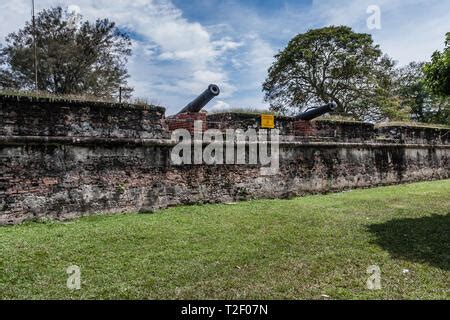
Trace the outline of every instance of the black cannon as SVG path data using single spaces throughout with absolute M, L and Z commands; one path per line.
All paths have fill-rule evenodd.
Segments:
M 214 84 L 210 84 L 207 89 L 194 100 L 184 107 L 178 114 L 183 113 L 191 112 L 195 113 L 198 112 L 208 103 L 216 96 L 218 96 L 220 92 L 220 90 L 218 86 Z
M 311 120 L 325 114 L 325 113 L 332 112 L 336 110 L 337 106 L 335 103 L 331 102 L 332 103 L 327 103 L 327 104 L 307 111 L 296 116 L 295 119 L 298 120 L 310 121 Z

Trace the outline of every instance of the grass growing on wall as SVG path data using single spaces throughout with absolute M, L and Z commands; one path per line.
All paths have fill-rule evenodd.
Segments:
M 387 299 L 449 299 L 450 253 L 450 180 L 446 180 L 306 197 L 289 200 L 259 200 L 230 205 L 212 205 L 171 208 L 154 214 L 144 215 L 135 214 L 108 216 L 92 216 L 65 223 L 30 223 L 0 228 L 0 299 L 32 298 L 139 299 L 177 298 L 300 299 L 320 299 L 322 294 L 334 299 L 378 298 Z M 81 290 L 72 291 L 66 288 L 66 267 L 77 264 L 81 269 Z M 381 290 L 366 289 L 367 269 L 369 265 L 378 265 L 381 270 Z
M 450 129 L 450 126 L 444 124 L 424 123 L 408 121 L 394 121 L 390 122 L 386 122 L 380 123 L 375 126 L 380 127 L 391 126 L 410 127 L 423 128 L 444 129 Z
M 5 96 L 16 96 L 23 97 L 38 98 L 58 100 L 75 101 L 98 102 L 115 103 L 116 101 L 111 99 L 107 99 L 91 95 L 86 94 L 82 95 L 81 94 L 77 95 L 71 94 L 57 94 L 45 91 L 26 90 L 12 89 L 8 89 L 0 88 L 0 95 Z
M 213 114 L 233 113 L 242 114 L 246 114 L 255 115 L 268 114 L 281 115 L 278 113 L 267 109 L 249 108 L 241 108 L 235 107 L 237 108 L 228 108 L 213 110 L 208 113 Z
M 57 94 L 45 91 L 25 90 L 0 88 L 0 96 L 25 97 L 32 99 L 47 99 L 51 101 L 57 101 L 80 102 L 87 102 L 111 104 L 119 104 L 118 99 L 100 97 L 98 96 L 87 94 Z M 138 97 L 130 100 L 124 100 L 123 104 L 141 105 L 146 106 L 158 105 L 158 103 L 150 103 L 148 99 Z

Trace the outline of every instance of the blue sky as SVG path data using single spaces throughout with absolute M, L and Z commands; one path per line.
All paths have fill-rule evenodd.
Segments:
M 133 38 L 133 55 L 129 61 L 130 83 L 135 89 L 135 96 L 145 98 L 151 102 L 165 106 L 170 114 L 175 112 L 206 88 L 209 83 L 218 83 L 223 93 L 208 106 L 210 110 L 231 107 L 267 108 L 261 90 L 261 85 L 273 60 L 273 55 L 284 48 L 292 37 L 309 29 L 332 25 L 348 25 L 358 32 L 370 33 L 383 51 L 403 65 L 411 61 L 428 60 L 433 51 L 443 48 L 444 36 L 450 29 L 450 1 L 424 0 L 350 0 L 342 1 L 320 0 L 287 0 L 283 1 L 257 0 L 134 0 L 36 0 L 37 10 L 58 5 L 80 12 L 87 19 L 108 17 L 117 22 L 120 27 L 129 30 Z M 30 0 L 1 0 L 0 5 L 0 44 L 8 33 L 19 29 L 30 16 Z M 378 5 L 381 13 L 381 30 L 369 30 L 366 21 L 370 14 L 366 12 L 369 5 Z

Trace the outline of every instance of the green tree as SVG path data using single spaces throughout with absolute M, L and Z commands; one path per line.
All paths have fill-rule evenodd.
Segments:
M 434 94 L 444 96 L 450 96 L 450 31 L 446 35 L 445 48 L 443 52 L 435 51 L 432 56 L 431 62 L 424 65 L 425 80 L 427 85 Z
M 392 60 L 383 54 L 378 45 L 374 45 L 370 35 L 353 32 L 351 28 L 344 26 L 332 26 L 319 29 L 310 30 L 293 38 L 285 49 L 275 56 L 276 60 L 270 68 L 266 80 L 263 85 L 266 101 L 270 102 L 272 109 L 286 113 L 291 112 L 297 112 L 313 106 L 328 102 L 334 102 L 338 105 L 337 114 L 348 115 L 361 119 L 378 120 L 384 118 L 396 118 L 403 117 L 408 113 L 400 109 L 399 101 L 394 98 L 392 75 L 394 64 Z
M 407 108 L 411 110 L 411 118 L 417 121 L 427 123 L 438 123 L 449 124 L 450 106 L 450 98 L 435 94 L 427 87 L 424 72 L 424 67 L 425 63 L 421 62 L 413 62 L 408 65 L 397 70 L 395 78 L 396 78 L 396 94 L 400 99 L 403 109 Z
M 36 29 L 28 21 L 24 28 L 7 36 L 6 45 L 0 51 L 0 85 L 22 89 L 35 89 L 34 45 L 33 35 L 36 39 L 38 63 L 38 89 L 44 91 L 60 94 L 86 94 L 111 98 L 117 94 L 119 86 L 126 86 L 128 75 L 126 67 L 127 58 L 131 55 L 131 42 L 128 35 L 118 29 L 115 24 L 107 19 L 99 19 L 93 23 L 83 21 L 81 16 L 70 13 L 58 7 L 41 11 L 36 18 Z

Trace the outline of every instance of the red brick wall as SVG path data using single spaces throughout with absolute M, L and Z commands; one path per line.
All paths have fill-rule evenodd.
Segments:
M 207 131 L 207 113 L 185 113 L 179 114 L 171 118 L 166 118 L 166 122 L 168 125 L 170 131 L 178 129 L 185 129 L 192 133 L 194 132 L 194 121 L 202 120 L 202 132 Z
M 294 122 L 294 128 L 295 136 L 312 136 L 316 134 L 317 132 L 316 128 L 314 123 L 310 121 L 298 120 Z

